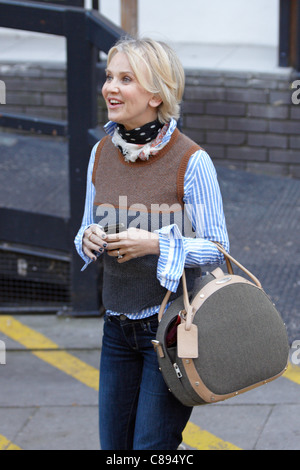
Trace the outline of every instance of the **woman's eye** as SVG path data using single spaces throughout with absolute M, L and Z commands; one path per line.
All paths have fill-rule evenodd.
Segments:
M 128 76 L 125 76 L 121 78 L 121 81 L 126 84 L 126 83 L 130 83 L 132 80 L 132 78 Z M 111 75 L 106 75 L 106 82 L 111 82 L 113 80 L 113 76 Z

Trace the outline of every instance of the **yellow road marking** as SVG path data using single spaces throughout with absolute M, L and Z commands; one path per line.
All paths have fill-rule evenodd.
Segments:
M 0 316 L 0 331 L 7 336 L 31 350 L 31 353 L 45 362 L 69 375 L 93 389 L 97 391 L 99 382 L 99 370 L 78 359 L 70 354 L 60 350 L 58 345 L 42 334 L 28 327 L 10 316 Z M 241 450 L 240 448 L 215 436 L 207 431 L 203 430 L 193 423 L 189 422 L 186 427 L 183 434 L 183 439 L 185 443 L 194 449 L 201 450 Z M 300 368 L 289 364 L 288 370 L 285 372 L 284 377 L 300 385 Z M 0 435 L 0 450 L 22 450 L 9 441 L 3 436 Z
M 99 371 L 76 358 L 68 353 L 59 350 L 59 346 L 42 334 L 30 328 L 18 321 L 13 316 L 0 316 L 0 331 L 7 336 L 31 350 L 31 353 L 42 360 L 68 374 L 91 388 L 98 390 L 99 376 Z M 218 449 L 227 450 L 238 449 L 235 446 L 220 439 L 206 431 L 204 431 L 194 424 L 189 421 L 184 432 L 184 442 L 191 447 L 197 449 Z M 0 451 L 3 446 L 6 450 L 7 445 L 12 446 L 14 445 L 0 436 Z
M 300 385 L 300 367 L 289 363 L 287 371 L 282 376 Z
M 224 441 L 212 434 L 204 430 L 189 421 L 183 433 L 183 442 L 194 449 L 199 450 L 243 450 L 238 447 L 234 445 L 229 442 Z
M 31 351 L 32 354 L 54 367 L 62 371 L 91 388 L 97 391 L 99 383 L 99 371 L 95 368 L 91 366 L 72 355 L 64 351 L 59 350 L 59 346 L 42 334 L 28 327 L 10 316 L 0 316 L 0 331 L 7 336 L 21 344 Z
M 0 450 L 22 450 L 21 448 L 14 444 L 3 436 L 1 434 L 0 437 Z

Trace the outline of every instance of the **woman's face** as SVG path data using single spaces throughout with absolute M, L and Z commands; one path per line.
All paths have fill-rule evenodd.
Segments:
M 143 88 L 137 80 L 133 72 L 126 54 L 118 51 L 111 60 L 106 70 L 106 81 L 102 89 L 102 93 L 108 109 L 108 116 L 109 120 L 122 124 L 127 130 L 131 130 L 157 119 L 158 109 L 161 100 Z

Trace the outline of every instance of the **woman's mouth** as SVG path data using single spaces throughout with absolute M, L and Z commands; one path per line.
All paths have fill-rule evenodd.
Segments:
M 115 99 L 108 99 L 107 104 L 108 102 L 108 107 L 112 109 L 116 108 L 123 104 L 124 103 L 119 100 Z

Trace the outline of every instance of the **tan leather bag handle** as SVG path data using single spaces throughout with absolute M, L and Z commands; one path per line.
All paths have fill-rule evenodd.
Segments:
M 231 271 L 228 268 L 228 273 L 233 274 L 233 270 L 231 265 L 231 261 L 232 262 L 238 267 L 260 288 L 263 288 L 259 280 L 247 269 L 228 253 L 226 251 L 221 244 L 217 242 L 213 242 L 217 247 L 222 254 L 224 254 L 227 266 L 227 268 L 230 267 Z
M 260 281 L 248 270 L 227 252 L 219 242 L 213 242 L 217 247 L 220 252 L 224 255 L 227 267 L 228 273 L 230 274 L 234 274 L 231 262 L 233 263 L 243 271 L 257 286 L 257 287 L 262 288 Z M 183 270 L 182 278 L 183 286 L 183 293 L 184 305 L 190 324 L 193 314 L 194 314 L 193 309 L 189 302 L 188 291 L 186 281 L 185 270 Z M 165 309 L 171 295 L 171 291 L 168 291 L 165 296 L 159 310 L 158 319 L 160 322 Z

